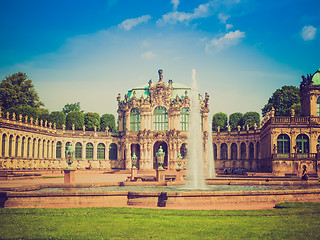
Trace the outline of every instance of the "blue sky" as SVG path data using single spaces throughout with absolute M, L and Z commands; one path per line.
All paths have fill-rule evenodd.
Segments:
M 271 0 L 267 1 L 249 0 L 193 0 L 154 0 L 150 1 L 110 0 L 77 1 L 21 0 L 0 0 L 0 78 L 4 77 L 20 71 L 28 74 L 46 107 L 51 111 L 61 110 L 66 103 L 80 102 L 82 109 L 87 112 L 110 113 L 116 114 L 117 106 L 116 96 L 119 92 L 123 96 L 131 88 L 145 84 L 151 79 L 156 82 L 158 78 L 157 69 L 163 69 L 164 81 L 172 80 L 187 85 L 191 84 L 192 69 L 196 69 L 198 85 L 201 93 L 208 92 L 210 96 L 210 108 L 213 113 L 222 112 L 226 113 L 254 111 L 261 113 L 261 109 L 275 90 L 285 85 L 299 86 L 300 76 L 313 73 L 320 67 L 320 17 L 319 12 L 320 2 L 315 0 Z

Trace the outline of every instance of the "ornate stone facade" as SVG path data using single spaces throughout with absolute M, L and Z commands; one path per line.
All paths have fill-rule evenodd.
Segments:
M 186 163 L 187 140 L 190 100 L 188 96 L 190 88 L 169 80 L 167 85 L 163 80 L 163 71 L 159 70 L 159 81 L 153 85 L 151 79 L 146 86 L 138 87 L 131 90 L 121 100 L 121 95 L 117 95 L 118 109 L 118 124 L 119 132 L 113 134 L 107 130 L 103 132 L 79 130 L 56 129 L 55 124 L 40 121 L 25 117 L 23 122 L 21 116 L 6 114 L 6 118 L 0 118 L 0 169 L 26 170 L 37 169 L 61 169 L 66 167 L 65 156 L 65 149 L 68 143 L 75 149 L 76 160 L 74 166 L 78 169 L 84 169 L 90 167 L 97 169 L 109 169 L 113 168 L 130 169 L 132 165 L 131 160 L 133 153 L 138 157 L 137 166 L 140 170 L 149 170 L 157 168 L 156 153 L 161 145 L 165 152 L 164 168 L 175 169 L 178 165 L 178 154 L 183 155 L 183 168 Z M 290 117 L 276 117 L 274 109 L 269 112 L 263 120 L 260 128 L 232 131 L 211 133 L 214 150 L 215 168 L 222 170 L 226 168 L 246 169 L 248 171 L 272 172 L 278 175 L 297 174 L 301 173 L 302 165 L 306 165 L 309 172 L 317 172 L 320 167 L 318 162 L 320 147 L 320 74 L 319 69 L 315 74 L 304 77 L 300 87 L 301 93 L 302 112 L 303 116 L 298 116 L 292 111 Z M 200 97 L 203 135 L 204 143 L 202 148 L 205 153 L 208 149 L 208 129 L 209 97 L 206 93 L 204 98 Z M 204 159 L 204 161 L 213 161 L 213 159 Z

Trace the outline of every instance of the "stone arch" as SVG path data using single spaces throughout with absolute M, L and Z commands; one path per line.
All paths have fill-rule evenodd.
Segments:
M 309 137 L 305 134 L 299 134 L 296 139 L 296 144 L 298 153 L 309 153 Z
M 247 153 L 246 152 L 246 145 L 243 141 L 240 146 L 240 158 L 241 160 L 245 160 L 246 158 Z
M 254 146 L 253 142 L 250 142 L 249 145 L 249 159 L 252 160 L 254 159 Z
M 26 138 L 24 135 L 21 140 L 21 158 L 24 158 L 25 156 L 26 142 Z
M 165 168 L 169 167 L 168 166 L 168 146 L 166 142 L 164 141 L 158 141 L 154 143 L 153 152 L 153 157 L 154 169 L 156 169 L 158 168 L 157 157 L 156 159 L 156 154 L 158 151 L 161 145 L 162 147 L 162 148 L 165 153 L 164 161 L 163 166 Z
M 109 160 L 118 160 L 118 147 L 116 143 L 111 143 L 109 147 Z
M 7 136 L 5 133 L 2 135 L 2 154 L 1 152 L 2 157 L 6 157 L 6 144 L 7 138 L 6 140 Z
M 277 153 L 290 153 L 290 137 L 286 134 L 280 134 L 277 139 Z
M 9 157 L 13 157 L 13 137 L 14 139 L 13 135 L 10 135 L 9 138 L 9 155 L 8 153 Z
M 236 143 L 232 143 L 231 146 L 231 160 L 237 160 L 238 156 L 238 147 Z
M 56 144 L 56 159 L 61 159 L 62 157 L 62 142 L 60 141 L 59 140 Z
M 104 143 L 99 143 L 97 146 L 97 159 L 100 160 L 105 160 L 105 148 L 106 148 Z
M 93 160 L 93 150 L 94 148 L 92 143 L 90 142 L 89 141 L 86 145 L 86 159 L 89 160 Z
M 214 142 L 213 144 L 213 149 L 214 159 L 217 159 L 217 146 Z
M 220 160 L 227 160 L 228 158 L 228 147 L 226 143 L 222 143 L 220 147 Z
M 136 167 L 139 168 L 140 166 L 140 145 L 138 144 L 131 144 L 131 159 L 133 155 L 134 152 L 137 158 L 137 162 Z

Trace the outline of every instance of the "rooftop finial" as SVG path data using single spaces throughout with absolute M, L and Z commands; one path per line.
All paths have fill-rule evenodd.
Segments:
M 163 76 L 163 70 L 161 69 L 158 70 L 159 78 L 159 82 L 162 82 Z

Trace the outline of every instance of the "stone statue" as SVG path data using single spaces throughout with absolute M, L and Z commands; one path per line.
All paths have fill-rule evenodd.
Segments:
M 68 163 L 67 169 L 72 169 L 72 166 L 71 166 L 74 161 L 74 151 L 72 147 L 73 146 L 68 145 L 66 148 L 66 159 L 67 165 Z
M 162 82 L 163 78 L 163 70 L 159 69 L 158 71 L 159 77 L 159 82 Z

